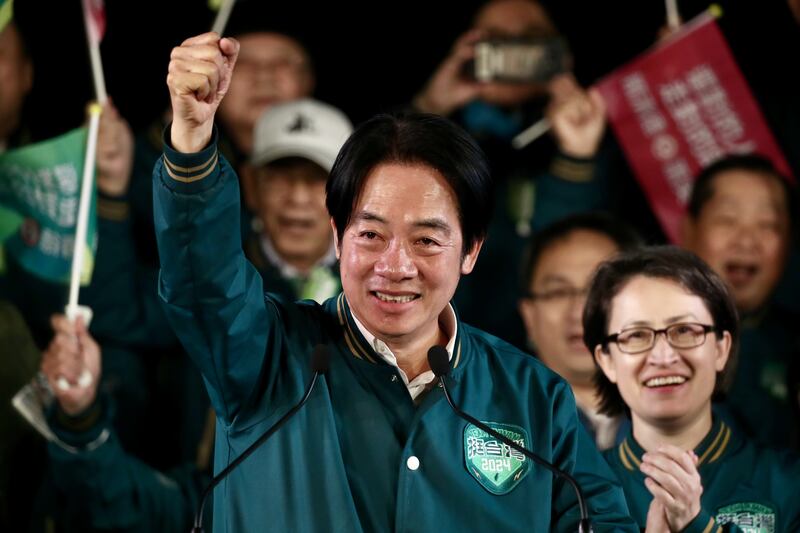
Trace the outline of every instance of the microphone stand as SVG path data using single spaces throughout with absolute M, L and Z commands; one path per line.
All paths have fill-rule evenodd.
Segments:
M 439 380 L 447 402 L 457 415 L 517 451 L 524 455 L 535 463 L 544 467 L 556 476 L 565 480 L 572 486 L 577 496 L 581 517 L 578 527 L 578 533 L 592 533 L 592 527 L 589 519 L 587 506 L 581 489 L 574 477 L 558 468 L 529 450 L 525 448 L 458 408 L 452 400 L 445 379 L 450 369 L 448 357 L 446 350 L 440 346 L 433 346 L 428 353 L 429 365 Z
M 260 446 L 266 441 L 292 417 L 302 408 L 310 396 L 319 375 L 327 371 L 330 355 L 326 346 L 317 344 L 312 355 L 312 366 L 313 374 L 301 400 L 285 414 L 271 427 L 224 469 L 214 477 L 203 493 L 198 510 L 195 516 L 194 523 L 191 533 L 204 533 L 202 527 L 204 507 L 208 497 L 216 486 L 236 468 Z

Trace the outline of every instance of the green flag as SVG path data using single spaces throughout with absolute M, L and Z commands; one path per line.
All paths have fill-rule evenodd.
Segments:
M 10 256 L 26 270 L 46 280 L 69 283 L 80 194 L 80 187 L 87 136 L 87 128 L 80 128 L 55 138 L 0 154 L 0 273 L 5 269 L 4 256 Z M 83 268 L 80 279 L 84 285 L 90 281 L 94 262 L 93 252 L 96 248 L 96 191 L 92 190 Z
M 2 31 L 13 17 L 13 0 L 0 0 L 0 31 Z

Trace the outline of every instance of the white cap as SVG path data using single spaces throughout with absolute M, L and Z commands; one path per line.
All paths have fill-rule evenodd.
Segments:
M 314 99 L 301 99 L 272 106 L 260 116 L 255 128 L 252 159 L 252 163 L 257 166 L 288 157 L 301 157 L 313 161 L 329 172 L 333 165 L 340 149 L 352 131 L 352 124 L 342 111 Z

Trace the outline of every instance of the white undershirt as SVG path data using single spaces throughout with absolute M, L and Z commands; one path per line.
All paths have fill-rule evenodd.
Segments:
M 583 408 L 583 414 L 587 417 L 595 432 L 595 442 L 599 450 L 605 450 L 615 445 L 616 438 L 621 421 L 621 416 L 613 417 Z
M 402 379 L 407 388 L 412 399 L 416 400 L 419 396 L 435 378 L 434 373 L 430 370 L 423 372 L 410 382 L 406 374 L 398 365 L 396 357 L 385 343 L 370 333 L 353 313 L 354 321 L 364 337 L 378 355 L 390 365 L 397 368 Z M 457 323 L 455 313 L 449 303 L 439 316 L 438 321 L 445 334 L 449 334 L 449 341 L 445 347 L 447 351 L 449 360 L 452 360 L 457 333 Z

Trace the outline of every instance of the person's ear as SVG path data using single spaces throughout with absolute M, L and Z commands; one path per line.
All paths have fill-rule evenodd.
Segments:
M 617 382 L 617 375 L 615 362 L 610 352 L 604 351 L 602 345 L 597 345 L 594 350 L 594 356 L 595 360 L 609 381 L 616 384 Z
M 718 372 L 722 372 L 726 366 L 729 358 L 732 345 L 732 339 L 731 334 L 725 330 L 715 344 L 716 348 L 715 361 L 715 370 Z
M 474 243 L 470 250 L 463 256 L 461 263 L 461 275 L 467 275 L 473 270 L 481 249 L 485 239 L 480 239 Z

